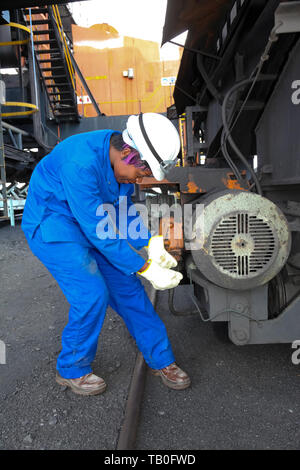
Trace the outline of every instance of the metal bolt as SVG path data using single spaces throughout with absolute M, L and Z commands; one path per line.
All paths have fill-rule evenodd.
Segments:
M 236 307 L 235 305 L 237 311 L 242 312 L 244 311 L 244 305 L 239 303 L 237 305 L 236 303 Z

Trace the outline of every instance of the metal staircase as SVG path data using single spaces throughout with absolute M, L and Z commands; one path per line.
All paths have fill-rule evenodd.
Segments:
M 75 74 L 69 49 L 68 41 L 64 32 L 57 4 L 23 10 L 26 23 L 32 32 L 32 37 L 34 48 L 34 52 L 44 87 L 46 91 L 52 113 L 57 122 L 74 121 L 78 121 L 79 117 L 77 106 L 77 101 L 75 79 Z

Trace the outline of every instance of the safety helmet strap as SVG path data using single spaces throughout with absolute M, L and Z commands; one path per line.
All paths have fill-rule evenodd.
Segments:
M 161 166 L 164 167 L 164 162 L 163 160 L 156 151 L 151 142 L 146 132 L 143 121 L 143 113 L 140 113 L 139 116 L 139 123 L 142 134 L 150 150 Z

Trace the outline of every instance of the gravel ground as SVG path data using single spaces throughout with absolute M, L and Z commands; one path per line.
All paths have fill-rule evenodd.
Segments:
M 66 323 L 69 305 L 53 277 L 31 252 L 19 224 L 14 228 L 2 223 L 0 227 L 0 268 L 1 290 L 0 340 L 6 343 L 6 365 L 0 365 L 0 399 L 2 403 L 0 411 L 0 449 L 115 449 L 124 414 L 127 396 L 137 351 L 136 346 L 119 316 L 109 308 L 100 336 L 98 351 L 93 367 L 95 373 L 103 377 L 107 383 L 107 391 L 101 396 L 81 397 L 55 383 L 55 370 L 56 360 L 61 348 L 61 333 Z
M 15 229 L 3 224 L 0 228 L 0 269 L 1 291 L 0 339 L 7 344 L 7 364 L 0 366 L 0 399 L 2 403 L 0 414 L 0 449 L 115 449 L 124 414 L 127 396 L 137 351 L 135 344 L 122 321 L 112 310 L 108 309 L 94 366 L 94 372 L 106 380 L 108 387 L 103 395 L 92 397 L 81 397 L 58 385 L 54 380 L 56 358 L 60 350 L 60 336 L 67 319 L 68 304 L 56 282 L 30 250 L 19 224 Z M 198 316 L 173 317 L 168 310 L 167 292 L 159 292 L 157 310 L 167 327 L 177 361 L 192 377 L 192 387 L 184 391 L 176 391 L 166 388 L 158 378 L 148 374 L 136 448 L 155 451 L 168 450 L 229 449 L 300 449 L 299 421 L 300 417 L 299 388 L 300 369 L 291 362 L 292 349 L 289 344 L 237 346 L 219 341 L 214 334 L 211 323 L 202 323 Z M 191 307 L 188 286 L 181 286 L 176 291 L 175 300 L 177 309 Z
M 293 365 L 291 360 L 292 350 L 290 344 L 236 346 L 231 343 L 220 342 L 216 337 L 211 323 L 203 323 L 198 316 L 180 317 L 173 317 L 168 310 L 167 291 L 159 294 L 157 309 L 167 328 L 178 364 L 190 374 L 192 381 L 192 387 L 183 391 L 176 391 L 168 389 L 155 377 L 148 375 L 145 392 L 145 400 L 142 413 L 136 449 L 167 450 L 230 449 L 300 449 L 300 404 L 299 399 L 300 365 Z M 176 309 L 193 308 L 189 296 L 189 286 L 180 286 L 175 293 Z

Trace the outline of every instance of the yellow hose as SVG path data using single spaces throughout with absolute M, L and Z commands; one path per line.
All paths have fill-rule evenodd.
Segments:
M 33 108 L 28 111 L 14 112 L 5 113 L 1 113 L 2 117 L 20 116 L 25 115 L 29 115 L 33 114 L 38 111 L 38 109 L 36 105 L 30 103 L 16 102 L 5 102 L 7 103 L 3 103 L 2 106 L 9 106 L 22 107 Z
M 18 45 L 27 44 L 30 40 L 30 38 L 26 39 L 13 41 L 3 42 L 0 43 L 0 47 L 3 46 L 14 45 Z M 23 30 L 30 34 L 30 29 L 23 25 L 12 22 L 1 26 L 7 26 L 12 27 Z

